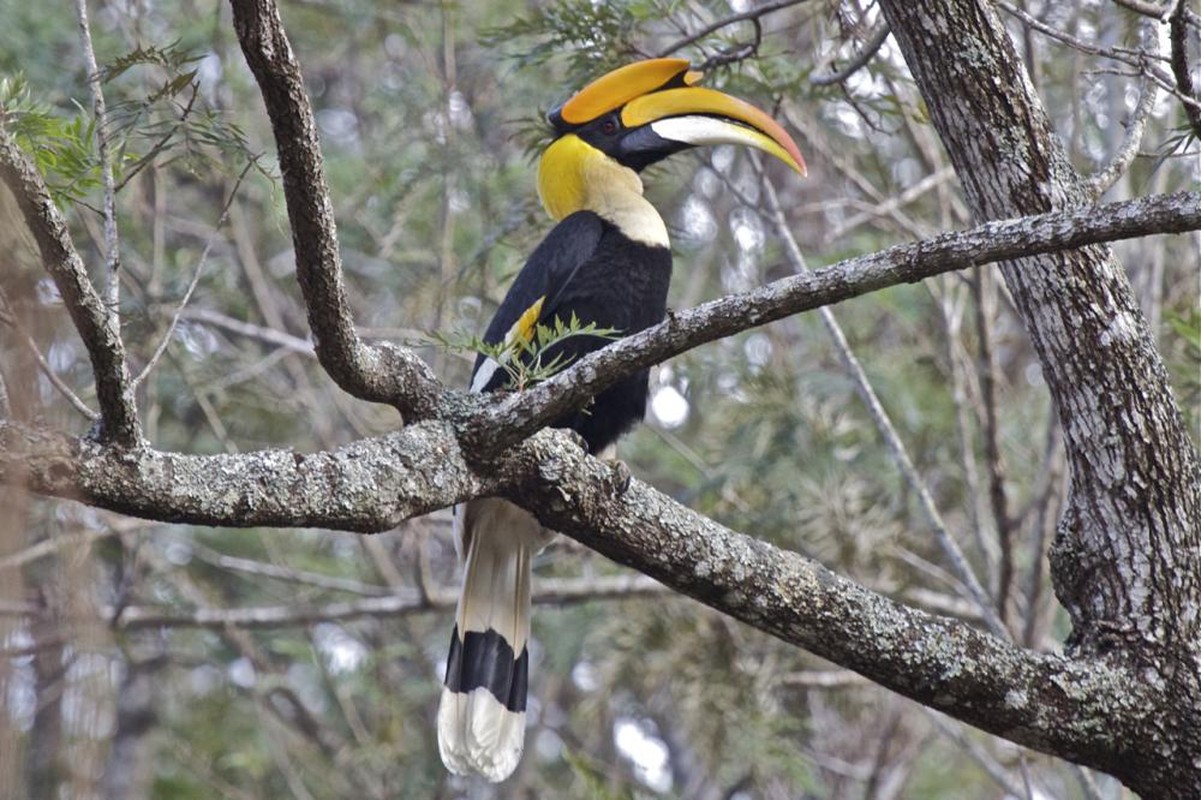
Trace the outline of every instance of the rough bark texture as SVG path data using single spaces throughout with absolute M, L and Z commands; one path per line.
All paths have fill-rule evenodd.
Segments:
M 1071 473 L 1071 489 L 1050 557 L 1057 594 L 1073 619 L 1072 653 L 1129 665 L 1168 699 L 1147 728 L 1125 732 L 1142 744 L 1126 758 L 1115 757 L 1103 767 L 1148 796 L 1196 797 L 1201 790 L 1201 612 L 1201 482 L 1196 453 L 1170 391 L 1167 374 L 1123 270 L 1106 247 L 1095 246 L 1003 263 L 1000 269 L 1036 350 L 1063 428 Z M 886 0 L 881 4 L 964 186 L 971 210 L 979 221 L 1073 206 L 1087 197 L 1087 185 L 1073 170 L 1017 54 L 992 5 L 974 0 L 948 0 L 919 4 Z M 947 59 L 947 43 L 954 41 L 958 58 Z
M 141 433 L 116 312 L 109 311 L 90 280 L 83 262 L 70 240 L 67 225 L 33 165 L 19 149 L 6 130 L 0 129 L 0 178 L 12 191 L 37 244 L 43 264 L 53 280 L 87 348 L 93 370 L 103 421 L 97 438 L 133 447 L 141 441 Z
M 436 397 L 446 421 L 427 420 L 386 436 L 356 442 L 334 451 L 305 454 L 286 449 L 243 454 L 198 456 L 140 448 L 118 451 L 98 443 L 0 421 L 0 480 L 27 482 L 31 490 L 145 518 L 223 526 L 303 526 L 367 532 L 386 530 L 409 517 L 435 510 L 478 494 L 494 492 L 506 482 L 483 463 L 503 459 L 503 451 L 553 417 L 638 369 L 712 340 L 786 316 L 895 285 L 1021 253 L 1036 253 L 1073 244 L 1201 228 L 1201 193 L 1180 193 L 1023 219 L 991 222 L 963 233 L 950 233 L 835 264 L 823 269 L 777 281 L 752 292 L 727 297 L 672 316 L 661 325 L 611 345 L 528 392 L 483 400 L 456 392 L 440 392 Z
M 1201 785 L 1201 659 L 1197 637 L 1200 545 L 1197 458 L 1167 388 L 1164 372 L 1121 270 L 1102 246 L 1077 247 L 1124 237 L 1201 228 L 1201 202 L 1195 192 L 1090 209 L 991 7 L 969 0 L 914 4 L 893 0 L 883 5 L 981 221 L 1077 209 L 1007 222 L 874 254 L 702 306 L 598 353 L 530 392 L 486 400 L 444 390 L 416 355 L 402 348 L 369 346 L 356 337 L 343 285 L 333 216 L 310 106 L 274 2 L 233 0 L 237 37 L 259 85 L 275 133 L 301 286 L 321 363 L 338 384 L 357 397 L 390 403 L 410 417 L 404 431 L 309 455 L 287 450 L 205 457 L 155 451 L 138 442 L 136 410 L 126 393 L 119 333 L 106 330 L 86 292 L 60 291 L 93 358 L 106 423 L 119 422 L 118 446 L 39 430 L 16 420 L 0 421 L 0 481 L 146 518 L 228 526 L 312 526 L 359 531 L 382 531 L 409 517 L 475 496 L 505 494 L 560 530 L 690 596 L 944 712 L 1006 738 L 1113 773 L 1147 796 L 1192 797 Z M 727 530 L 584 453 L 562 432 L 531 433 L 565 408 L 644 366 L 714 339 L 800 311 L 905 281 L 1009 257 L 1002 269 L 1040 358 L 1063 422 L 1072 462 L 1073 491 L 1055 549 L 1056 585 L 1076 627 L 1067 655 L 1033 653 L 960 622 L 911 610 L 797 556 Z M 39 180 L 16 169 L 17 155 L 0 146 L 0 176 L 20 198 L 29 227 L 53 232 Z M 64 233 L 48 238 L 42 254 L 50 271 L 79 261 Z M 201 616 L 193 624 L 224 624 Z
M 235 0 L 231 3 L 236 31 L 246 60 L 258 82 L 275 135 L 286 204 L 291 224 L 298 280 L 305 299 L 319 362 L 342 388 L 359 398 L 392 404 L 403 414 L 425 418 L 439 413 L 438 383 L 431 370 L 413 351 L 386 344 L 368 346 L 356 334 L 342 276 L 334 217 L 319 146 L 317 127 L 298 63 L 284 32 L 276 4 L 267 0 Z
M 511 493 L 512 498 L 537 511 L 542 522 L 721 611 L 863 675 L 907 697 L 1010 740 L 1094 766 L 1125 755 L 1136 743 L 1127 739 L 1125 731 L 1154 724 L 1154 691 L 1121 666 L 1028 651 L 964 624 L 902 606 L 799 555 L 727 529 L 635 480 L 623 488 L 621 472 L 586 456 L 579 449 L 556 446 L 552 437 L 539 433 L 525 449 L 529 479 Z
M 389 529 L 405 519 L 445 507 L 479 492 L 495 491 L 496 480 L 479 482 L 465 463 L 452 427 L 436 421 L 407 426 L 402 431 L 373 439 L 360 440 L 333 451 L 304 454 L 291 450 L 268 450 L 248 454 L 199 456 L 159 451 L 146 447 L 130 450 L 108 448 L 91 441 L 0 422 L 0 481 L 18 480 L 39 494 L 71 499 L 129 515 L 165 521 L 232 527 L 268 526 L 313 527 L 372 533 Z

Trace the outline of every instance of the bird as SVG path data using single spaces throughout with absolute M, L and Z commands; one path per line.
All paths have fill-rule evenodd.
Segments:
M 795 142 L 772 117 L 750 104 L 718 90 L 697 86 L 704 74 L 682 58 L 654 58 L 626 64 L 595 79 L 548 114 L 554 138 L 541 154 L 537 174 L 538 195 L 555 225 L 521 268 L 482 337 L 491 348 L 476 359 L 470 386 L 472 393 L 511 390 L 515 360 L 532 358 L 531 349 L 514 346 L 533 341 L 539 327 L 576 322 L 614 332 L 613 336 L 630 335 L 664 319 L 673 259 L 665 220 L 644 196 L 641 171 L 667 157 L 695 146 L 727 144 L 750 146 L 777 158 L 803 177 L 807 167 Z M 440 755 L 449 772 L 500 782 L 514 771 L 523 751 L 529 662 L 531 558 L 554 537 L 531 513 L 499 497 L 468 500 L 454 508 L 453 537 L 465 569 L 436 720 Z M 550 425 L 575 431 L 592 455 L 611 458 L 616 439 L 644 418 L 650 370 L 644 369 L 599 392 L 586 407 L 565 414 Z M 612 342 L 612 336 L 589 334 L 560 338 L 540 353 L 544 363 L 567 364 Z

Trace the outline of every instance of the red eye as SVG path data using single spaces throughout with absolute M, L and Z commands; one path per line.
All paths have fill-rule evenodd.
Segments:
M 611 135 L 617 132 L 618 126 L 615 120 L 611 118 L 608 118 L 602 124 L 601 129 L 604 134 Z

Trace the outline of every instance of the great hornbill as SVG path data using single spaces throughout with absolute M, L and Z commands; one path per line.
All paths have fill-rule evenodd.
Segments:
M 695 86 L 702 76 L 683 59 L 653 59 L 624 66 L 593 81 L 548 115 L 556 137 L 541 156 L 537 187 L 544 207 L 558 223 L 530 256 L 486 330 L 483 340 L 492 345 L 532 339 L 538 326 L 575 319 L 626 335 L 640 331 L 663 320 L 672 265 L 666 224 L 643 194 L 639 171 L 670 155 L 697 145 L 740 144 L 766 151 L 803 175 L 806 167 L 795 143 L 772 118 L 749 104 L 718 91 Z M 531 556 L 552 537 L 530 513 L 500 498 L 480 498 L 455 507 L 455 544 L 466 565 L 438 716 L 439 751 L 448 770 L 458 774 L 478 773 L 491 781 L 501 781 L 514 770 L 523 748 L 527 686 Z M 561 417 L 553 426 L 575 429 L 593 455 L 607 451 L 619 436 L 643 418 L 648 392 L 648 370 L 643 370 L 599 393 L 588 407 Z M 470 391 L 481 392 L 510 388 L 506 359 L 529 358 L 529 352 L 507 347 L 497 355 L 477 358 Z M 566 362 L 602 347 L 609 341 L 601 336 L 572 336 L 550 346 L 541 358 Z

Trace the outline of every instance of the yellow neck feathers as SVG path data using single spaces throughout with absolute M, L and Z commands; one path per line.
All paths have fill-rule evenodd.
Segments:
M 612 223 L 631 239 L 648 245 L 667 247 L 669 243 L 666 227 L 658 212 L 642 195 L 642 182 L 637 174 L 571 133 L 554 141 L 543 154 L 538 168 L 538 191 L 544 207 L 554 219 L 560 220 L 577 211 L 591 210 Z

